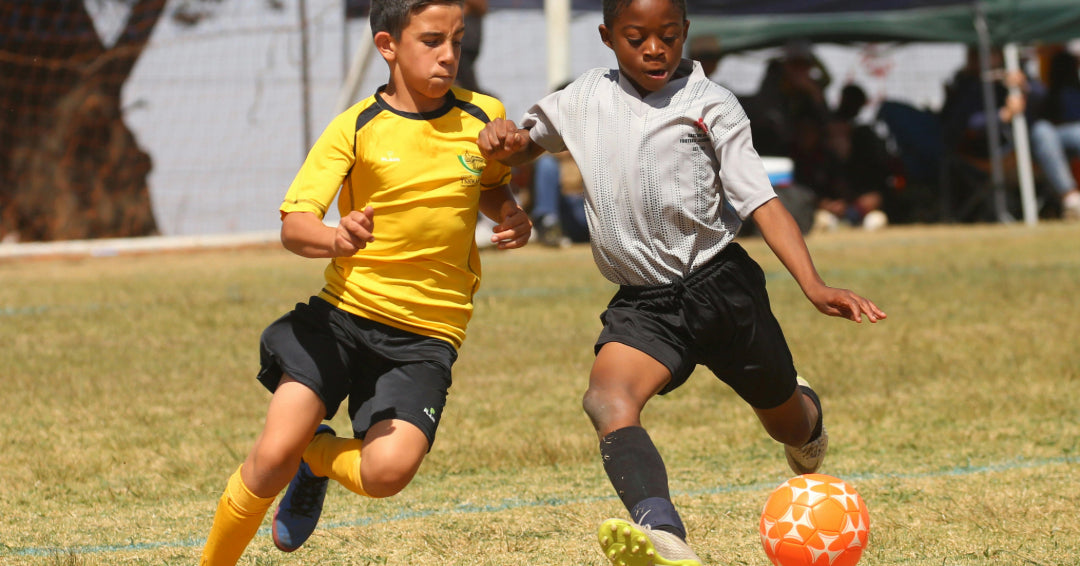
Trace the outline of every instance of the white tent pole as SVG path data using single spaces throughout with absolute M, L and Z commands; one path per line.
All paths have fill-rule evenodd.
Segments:
M 335 108 L 335 115 L 339 114 L 344 111 L 356 101 L 356 96 L 365 76 L 374 47 L 370 26 L 365 21 L 362 29 L 357 48 L 345 79 L 339 92 Z
M 570 78 L 570 64 L 569 56 L 571 0 L 544 0 L 544 6 L 547 34 L 547 77 L 549 90 L 553 90 Z
M 1028 225 L 1037 225 L 1037 207 L 1034 189 L 1034 179 L 1026 117 L 1022 112 L 1013 118 L 1012 122 L 1013 134 L 1018 170 L 1024 221 Z M 1012 73 L 1020 70 L 1018 51 L 1016 43 L 1010 43 L 1004 46 L 1004 58 L 1007 72 Z M 1023 94 L 1017 85 L 1010 88 L 1010 94 Z

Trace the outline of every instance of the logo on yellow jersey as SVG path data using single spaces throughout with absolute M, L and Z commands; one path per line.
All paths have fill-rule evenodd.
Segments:
M 472 174 L 480 175 L 486 165 L 486 161 L 482 156 L 476 155 L 467 152 L 464 154 L 458 156 L 458 160 L 463 167 Z
M 463 186 L 473 186 L 479 184 L 479 178 L 486 164 L 486 160 L 481 156 L 472 154 L 467 151 L 463 154 L 458 156 L 458 161 L 469 174 L 461 176 L 460 180 Z

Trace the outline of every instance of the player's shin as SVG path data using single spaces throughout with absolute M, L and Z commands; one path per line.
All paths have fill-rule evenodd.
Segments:
M 230 477 L 225 490 L 219 501 L 213 524 L 200 561 L 200 566 L 232 566 L 236 564 L 246 547 L 255 535 L 275 497 L 261 498 L 253 494 L 244 484 L 239 467 L 234 474 Z
M 670 498 L 666 468 L 660 455 L 645 428 L 634 426 L 616 430 L 603 438 L 600 448 L 605 470 L 618 495 L 636 523 L 672 533 L 682 539 L 686 539 L 686 530 Z

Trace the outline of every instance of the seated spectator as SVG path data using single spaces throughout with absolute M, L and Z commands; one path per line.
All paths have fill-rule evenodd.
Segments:
M 991 53 L 990 70 L 993 80 L 991 91 L 993 95 L 992 112 L 987 112 L 983 94 L 983 83 L 979 52 L 975 46 L 969 46 L 964 66 L 955 73 L 952 80 L 946 87 L 946 98 L 941 112 L 942 130 L 947 156 L 946 160 L 950 193 L 946 207 L 953 210 L 950 215 L 961 221 L 986 221 L 995 219 L 1002 211 L 996 209 L 1001 201 L 991 201 L 987 190 L 992 153 L 989 139 L 993 124 L 998 133 L 993 145 L 1003 158 L 1011 156 L 1013 147 L 1011 122 L 1014 116 L 1028 112 L 1027 97 L 1021 93 L 1010 91 L 1010 86 L 1029 85 L 1020 73 L 1008 74 L 1004 72 L 1002 51 L 996 48 Z M 1014 161 L 1004 161 L 1006 166 Z
M 977 46 L 969 46 L 964 66 L 957 71 L 946 88 L 946 94 L 941 116 L 946 146 L 957 154 L 986 159 L 990 154 L 986 129 L 991 119 L 998 122 L 1001 139 L 997 140 L 998 147 L 1009 148 L 1011 135 L 1005 125 L 1017 114 L 1025 110 L 1026 102 L 1023 97 L 1010 94 L 1002 72 L 1003 59 L 1000 49 L 993 50 L 991 57 L 991 69 L 998 69 L 992 89 L 995 98 L 993 107 L 997 109 L 997 115 L 987 116 L 983 97 L 982 74 Z
M 532 207 L 530 213 L 539 242 L 544 245 L 554 247 L 564 247 L 574 243 L 588 242 L 589 238 L 585 213 L 583 183 L 580 172 L 568 151 L 555 154 L 546 153 L 536 160 L 534 164 L 532 183 Z
M 817 212 L 815 216 L 815 226 L 826 229 L 835 227 L 841 222 L 871 230 L 879 229 L 888 223 L 888 218 L 882 210 L 885 194 L 889 187 L 889 156 L 884 142 L 870 125 L 857 123 L 857 116 L 868 101 L 862 88 L 852 84 L 844 87 L 838 107 L 826 125 L 819 142 L 821 147 L 816 153 L 817 162 L 813 167 L 813 176 L 804 180 L 818 195 Z
M 1048 183 L 1061 203 L 1062 217 L 1068 220 L 1080 220 L 1080 191 L 1069 161 L 1070 153 L 1074 158 L 1080 156 L 1080 66 L 1076 57 L 1064 49 L 1052 56 L 1047 76 L 1046 93 L 1038 107 L 1030 127 L 1032 153 Z

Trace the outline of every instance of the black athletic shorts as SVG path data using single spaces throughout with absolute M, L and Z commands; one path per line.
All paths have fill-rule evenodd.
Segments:
M 737 243 L 731 243 L 715 258 L 682 280 L 659 286 L 621 286 L 601 316 L 603 328 L 595 346 L 596 353 L 607 342 L 619 342 L 650 355 L 669 369 L 672 379 L 659 393 L 665 394 L 684 384 L 698 364 L 704 365 L 753 407 L 763 409 L 776 407 L 790 398 L 796 387 L 796 373 L 790 351 L 779 324 L 772 313 L 761 268 Z
M 344 311 L 317 297 L 312 297 L 308 304 L 298 303 L 295 309 L 268 326 L 261 336 L 261 369 L 257 378 L 273 393 L 284 373 L 305 385 L 320 397 L 326 406 L 326 419 L 331 419 L 344 399 L 348 397 L 354 436 L 361 439 L 376 422 L 399 418 L 422 429 L 432 446 L 451 382 L 451 369 L 458 356 L 455 347 L 443 340 L 423 336 L 376 322 Z

